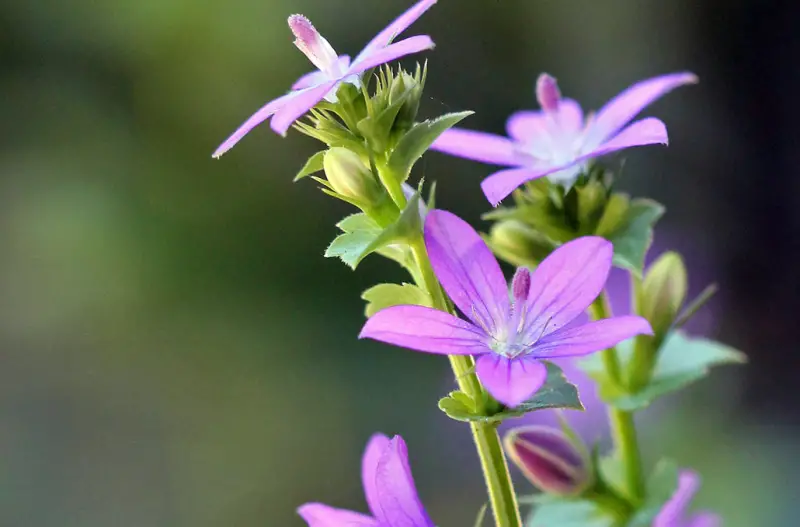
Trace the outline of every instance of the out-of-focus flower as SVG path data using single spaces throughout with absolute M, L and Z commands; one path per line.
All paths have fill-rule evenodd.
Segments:
M 653 527 L 721 527 L 721 519 L 716 514 L 705 511 L 691 515 L 687 515 L 687 509 L 700 484 L 700 478 L 696 473 L 690 470 L 682 470 L 679 476 L 678 488 L 675 493 L 664 506 L 654 520 Z
M 525 182 L 545 176 L 555 182 L 570 186 L 585 167 L 590 159 L 630 147 L 653 144 L 667 144 L 668 136 L 664 123 L 657 118 L 647 118 L 628 124 L 644 107 L 676 87 L 697 82 L 697 78 L 693 73 L 684 72 L 655 77 L 635 84 L 612 99 L 596 114 L 585 119 L 580 105 L 574 100 L 561 98 L 555 79 L 544 73 L 538 79 L 536 93 L 541 111 L 522 111 L 512 114 L 506 124 L 508 137 L 457 128 L 449 129 L 435 141 L 431 149 L 480 162 L 510 167 L 493 174 L 482 182 L 482 188 L 488 200 L 495 206 L 517 187 Z
M 612 249 L 611 243 L 599 237 L 582 237 L 561 246 L 543 261 L 532 275 L 526 268 L 517 269 L 512 285 L 512 299 L 508 298 L 508 286 L 497 261 L 476 231 L 460 218 L 446 211 L 434 210 L 428 213 L 425 224 L 425 243 L 435 274 L 453 302 L 466 317 L 466 321 L 444 312 L 422 306 L 404 305 L 391 307 L 378 312 L 367 321 L 360 336 L 428 353 L 472 355 L 477 356 L 476 373 L 490 394 L 506 406 L 514 407 L 528 399 L 546 380 L 546 369 L 539 359 L 585 355 L 608 347 L 639 334 L 651 334 L 651 328 L 646 320 L 637 316 L 615 317 L 579 325 L 571 324 L 586 309 L 602 290 L 611 267 Z

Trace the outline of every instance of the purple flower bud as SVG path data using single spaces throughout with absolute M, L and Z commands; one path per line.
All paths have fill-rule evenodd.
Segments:
M 563 496 L 577 496 L 592 483 L 593 477 L 590 461 L 584 448 L 573 442 L 565 433 L 558 429 L 544 426 L 533 425 L 511 429 L 504 439 L 505 450 L 513 462 L 534 486 L 546 493 Z
M 546 73 L 542 73 L 537 80 L 536 89 L 536 96 L 541 108 L 546 112 L 557 112 L 561 96 L 556 79 Z
M 526 267 L 519 267 L 516 271 L 512 281 L 512 291 L 515 302 L 518 303 L 527 299 L 530 291 L 531 283 L 531 273 Z

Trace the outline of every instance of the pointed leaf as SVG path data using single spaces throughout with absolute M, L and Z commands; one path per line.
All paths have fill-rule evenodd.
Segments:
M 486 513 L 488 509 L 488 504 L 484 503 L 480 509 L 476 517 L 476 521 L 475 522 L 474 527 L 482 527 L 485 519 Z
M 432 303 L 429 295 L 424 291 L 418 287 L 412 284 L 405 283 L 403 284 L 379 284 L 368 289 L 362 294 L 362 298 L 368 302 L 366 309 L 366 316 L 370 317 L 377 312 L 388 307 L 399 305 L 418 305 L 432 307 Z
M 636 199 L 631 202 L 622 221 L 614 231 L 604 236 L 614 244 L 614 264 L 618 267 L 629 270 L 638 276 L 642 275 L 645 255 L 652 241 L 653 235 L 653 227 L 665 210 L 663 206 L 653 200 L 645 199 Z
M 603 509 L 597 502 L 585 499 L 552 498 L 547 495 L 547 499 L 539 499 L 533 511 L 525 522 L 525 527 L 614 527 L 617 523 L 616 517 Z
M 325 155 L 327 151 L 321 151 L 312 155 L 306 162 L 302 169 L 298 172 L 293 181 L 297 181 L 310 175 L 323 170 L 323 163 Z

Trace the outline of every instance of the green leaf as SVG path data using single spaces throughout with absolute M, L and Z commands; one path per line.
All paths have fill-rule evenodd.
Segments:
M 488 508 L 488 504 L 484 503 L 480 509 L 476 517 L 476 521 L 475 522 L 474 527 L 482 527 Z
M 398 178 L 398 183 L 405 181 L 408 177 L 414 164 L 440 135 L 474 112 L 466 111 L 467 112 L 452 113 L 416 124 L 398 141 L 388 161 L 388 167 Z
M 439 401 L 439 408 L 453 419 L 468 422 L 498 423 L 510 418 L 519 417 L 531 412 L 546 409 L 562 408 L 580 410 L 584 409 L 579 397 L 576 387 L 568 382 L 560 368 L 551 362 L 543 361 L 547 369 L 547 376 L 545 384 L 527 401 L 514 408 L 503 408 L 495 413 L 480 413 L 476 411 L 475 406 L 471 399 L 461 392 L 453 392 Z
M 653 238 L 653 227 L 665 210 L 663 206 L 653 200 L 645 199 L 634 199 L 630 204 L 617 226 L 610 232 L 601 232 L 601 227 L 606 230 L 602 220 L 598 229 L 598 234 L 604 236 L 614 244 L 614 265 L 628 270 L 641 277 L 644 264 L 644 258 Z
M 295 182 L 310 175 L 323 170 L 323 164 L 325 155 L 327 151 L 321 151 L 314 154 L 307 160 L 305 164 L 297 174 L 294 179 Z
M 628 489 L 625 479 L 625 469 L 620 459 L 613 455 L 599 457 L 597 463 L 597 468 L 601 481 L 617 494 L 631 500 L 633 497 L 629 495 Z
M 665 504 L 673 495 L 677 489 L 678 484 L 679 468 L 672 460 L 662 459 L 656 466 L 653 473 L 648 479 L 646 491 L 646 499 L 644 503 L 629 522 L 626 527 L 650 527 L 653 521 Z
M 368 289 L 362 294 L 362 298 L 368 302 L 366 309 L 366 316 L 370 317 L 377 312 L 385 308 L 398 305 L 418 305 L 431 307 L 432 303 L 429 295 L 418 287 L 412 284 L 405 283 L 403 284 L 379 284 Z
M 606 511 L 596 502 L 584 499 L 574 499 L 552 498 L 536 500 L 538 504 L 525 522 L 525 527 L 615 527 L 617 520 L 615 516 Z
M 381 231 L 380 226 L 365 213 L 357 213 L 346 217 L 339 222 L 336 226 L 343 231 L 347 233 L 351 233 L 360 230 L 368 230 Z
M 326 257 L 338 257 L 346 264 L 354 270 L 363 258 L 369 254 L 371 248 L 380 235 L 382 231 L 375 231 L 360 230 L 352 232 L 341 234 L 329 245 L 324 255 Z

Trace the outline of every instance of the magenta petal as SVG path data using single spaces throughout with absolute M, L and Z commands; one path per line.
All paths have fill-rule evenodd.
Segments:
M 448 295 L 464 315 L 489 332 L 505 322 L 509 307 L 508 286 L 498 262 L 483 240 L 469 224 L 452 213 L 441 210 L 433 210 L 427 214 L 424 231 L 425 241 L 430 260 L 436 275 Z
M 678 485 L 677 489 L 673 495 L 665 504 L 654 520 L 653 527 L 672 527 L 682 524 L 682 520 L 689 505 L 700 484 L 700 480 L 698 474 L 690 470 L 682 470 L 679 475 Z
M 297 512 L 306 522 L 309 527 L 379 527 L 379 523 L 373 518 L 352 511 L 330 507 L 326 505 L 318 503 L 308 503 L 298 508 Z
M 306 74 L 300 77 L 292 86 L 292 90 L 299 90 L 320 85 L 329 80 L 328 74 L 322 71 L 318 70 Z M 337 62 L 337 71 L 342 72 L 347 71 L 350 66 L 350 57 L 347 55 L 339 55 Z
M 438 1 L 436 0 L 422 0 L 410 8 L 391 23 L 368 43 L 356 59 L 357 62 L 377 49 L 385 47 L 400 34 L 404 31 L 432 6 Z
M 432 150 L 484 163 L 506 166 L 520 166 L 532 162 L 532 158 L 522 153 L 516 143 L 508 138 L 492 134 L 457 128 L 453 128 L 446 131 L 437 138 L 431 146 Z
M 487 354 L 478 358 L 476 364 L 476 372 L 481 382 L 492 396 L 507 407 L 515 407 L 528 399 L 544 384 L 547 374 L 544 364 L 535 360 L 525 357 L 510 359 L 494 354 Z
M 320 85 L 295 92 L 299 95 L 295 97 L 275 114 L 271 121 L 271 128 L 277 133 L 284 137 L 293 123 L 304 115 L 319 102 L 337 85 L 339 81 L 333 80 Z
M 381 310 L 368 319 L 358 338 L 369 338 L 398 346 L 429 353 L 455 355 L 473 355 L 487 352 L 489 349 L 484 342 L 486 338 L 479 329 L 469 323 L 447 313 L 423 306 L 404 305 L 391 307 Z
M 698 79 L 694 74 L 687 72 L 681 72 L 648 79 L 635 84 L 619 94 L 601 108 L 591 126 L 591 134 L 594 144 L 598 144 L 613 135 L 624 126 L 643 109 L 657 99 L 674 89 L 683 85 L 696 83 Z
M 656 118 L 649 117 L 635 122 L 626 127 L 616 135 L 589 153 L 578 158 L 579 161 L 604 155 L 623 149 L 637 146 L 641 146 L 653 144 L 668 144 L 668 136 L 666 128 L 663 122 Z
M 519 143 L 528 144 L 540 137 L 551 134 L 557 126 L 559 133 L 567 132 L 578 133 L 584 128 L 583 113 L 580 105 L 573 99 L 562 99 L 558 106 L 558 110 L 549 114 L 539 111 L 520 111 L 511 115 L 506 122 L 506 130 L 509 136 Z
M 378 433 L 373 435 L 368 443 L 362 458 L 362 483 L 366 499 L 370 509 L 373 515 L 378 516 L 380 511 L 379 494 L 377 488 L 377 474 L 378 466 L 382 456 L 389 446 L 390 441 L 387 436 Z
M 383 48 L 375 50 L 355 61 L 348 70 L 348 74 L 358 74 L 372 68 L 392 61 L 407 55 L 433 48 L 434 44 L 431 38 L 427 36 L 415 36 L 400 41 Z
M 379 461 L 376 472 L 376 488 L 380 510 L 374 512 L 381 525 L 396 527 L 433 527 L 433 523 L 419 500 L 408 461 L 407 445 L 401 436 L 395 436 L 389 443 Z
M 492 205 L 496 207 L 500 202 L 514 191 L 518 187 L 526 182 L 551 174 L 565 168 L 564 166 L 543 165 L 539 167 L 518 168 L 502 170 L 494 173 L 486 178 L 481 183 L 481 187 L 486 197 Z
M 544 358 L 574 356 L 584 355 L 609 348 L 623 341 L 640 334 L 652 335 L 652 328 L 647 320 L 638 316 L 620 316 L 586 323 L 582 325 L 555 331 L 540 339 L 531 349 L 530 354 L 537 358 Z
M 701 512 L 692 516 L 686 523 L 685 527 L 721 527 L 722 523 L 721 518 L 716 514 L 709 512 Z
M 586 236 L 571 241 L 559 247 L 540 263 L 533 273 L 531 289 L 526 306 L 526 332 L 536 337 L 555 332 L 584 312 L 600 293 L 606 281 L 612 265 L 613 245 L 602 237 Z

